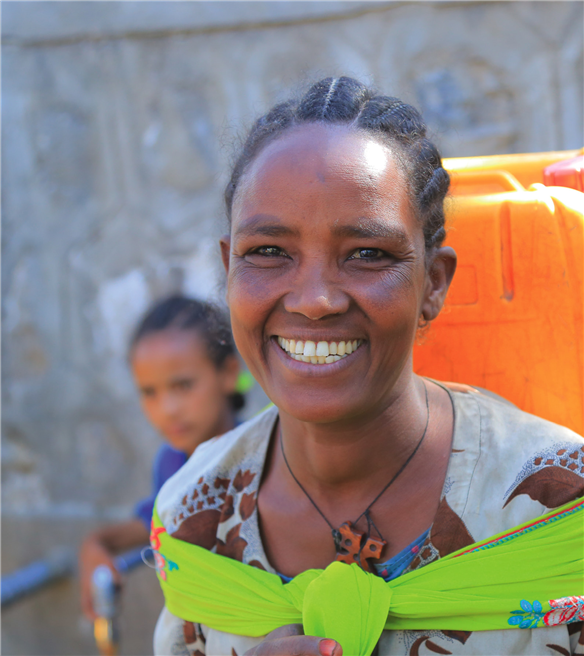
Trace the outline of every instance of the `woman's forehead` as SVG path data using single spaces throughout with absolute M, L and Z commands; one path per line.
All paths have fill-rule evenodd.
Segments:
M 243 177 L 235 198 L 232 216 L 235 224 L 258 212 L 278 215 L 289 210 L 296 211 L 303 204 L 305 208 L 336 207 L 361 219 L 368 215 L 396 214 L 409 208 L 409 199 L 404 176 L 391 147 L 361 131 L 342 125 L 309 124 L 292 129 L 260 152 Z
M 259 177 L 280 168 L 284 169 L 289 173 L 312 173 L 322 176 L 329 172 L 343 172 L 353 175 L 362 175 L 370 178 L 380 176 L 390 167 L 395 167 L 397 163 L 392 148 L 364 131 L 345 125 L 332 125 L 314 123 L 298 126 L 287 131 L 263 149 L 250 164 L 246 176 Z

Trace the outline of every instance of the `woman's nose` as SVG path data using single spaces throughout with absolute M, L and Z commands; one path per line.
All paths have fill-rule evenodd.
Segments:
M 318 320 L 328 316 L 342 314 L 349 309 L 349 297 L 333 279 L 333 274 L 322 266 L 307 266 L 295 276 L 293 289 L 287 294 L 284 300 L 284 307 L 288 312 L 302 314 L 312 320 Z

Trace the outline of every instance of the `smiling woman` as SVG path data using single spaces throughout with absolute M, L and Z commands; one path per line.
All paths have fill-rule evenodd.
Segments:
M 221 439 L 200 446 L 184 469 L 166 484 L 156 502 L 160 524 L 153 539 L 163 580 L 189 587 L 180 563 L 166 562 L 158 532 L 278 575 L 282 581 L 305 580 L 297 575 L 340 561 L 365 570 L 371 578 L 390 581 L 481 540 L 539 516 L 546 507 L 556 507 L 583 494 L 584 441 L 572 432 L 519 411 L 506 401 L 464 386 L 453 387 L 418 377 L 412 371 L 412 350 L 418 327 L 438 317 L 456 267 L 456 254 L 444 244 L 444 200 L 450 182 L 418 112 L 398 99 L 379 95 L 351 78 L 328 78 L 314 85 L 303 98 L 278 105 L 255 123 L 236 163 L 225 196 L 231 232 L 221 240 L 234 338 L 240 353 L 275 406 Z M 282 626 L 267 637 L 235 630 L 241 618 L 234 618 L 232 633 L 224 633 L 225 623 L 204 624 L 189 612 L 180 619 L 165 609 L 154 636 L 156 654 L 316 654 L 341 656 L 340 634 L 303 635 L 303 626 Z M 419 654 L 422 647 L 436 653 L 550 654 L 550 644 L 563 654 L 573 649 L 566 626 L 524 631 L 473 631 L 445 622 L 443 631 L 382 631 L 382 623 L 368 639 L 379 654 Z M 356 618 L 366 612 L 362 605 L 347 601 Z M 550 478 L 539 474 L 560 460 Z M 316 625 L 310 617 L 303 617 L 304 627 Z M 578 590 L 566 590 L 566 596 L 583 594 Z M 332 599 L 323 597 L 319 605 L 324 608 Z

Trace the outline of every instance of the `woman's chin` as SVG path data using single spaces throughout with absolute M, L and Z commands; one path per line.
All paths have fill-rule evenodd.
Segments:
M 320 424 L 332 424 L 352 419 L 363 412 L 364 405 L 363 400 L 354 395 L 350 400 L 349 395 L 343 394 L 341 399 L 338 394 L 327 395 L 315 393 L 306 390 L 293 394 L 276 394 L 272 400 L 279 410 L 302 422 Z

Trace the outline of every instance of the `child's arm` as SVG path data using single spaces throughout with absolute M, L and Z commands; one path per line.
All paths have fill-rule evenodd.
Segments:
M 132 519 L 119 524 L 107 525 L 88 535 L 83 541 L 79 554 L 79 569 L 81 600 L 82 611 L 87 618 L 94 621 L 96 617 L 93 606 L 91 589 L 92 573 L 98 565 L 107 565 L 113 573 L 115 583 L 121 586 L 122 579 L 114 564 L 114 556 L 119 553 L 148 543 L 150 533 L 141 519 Z

